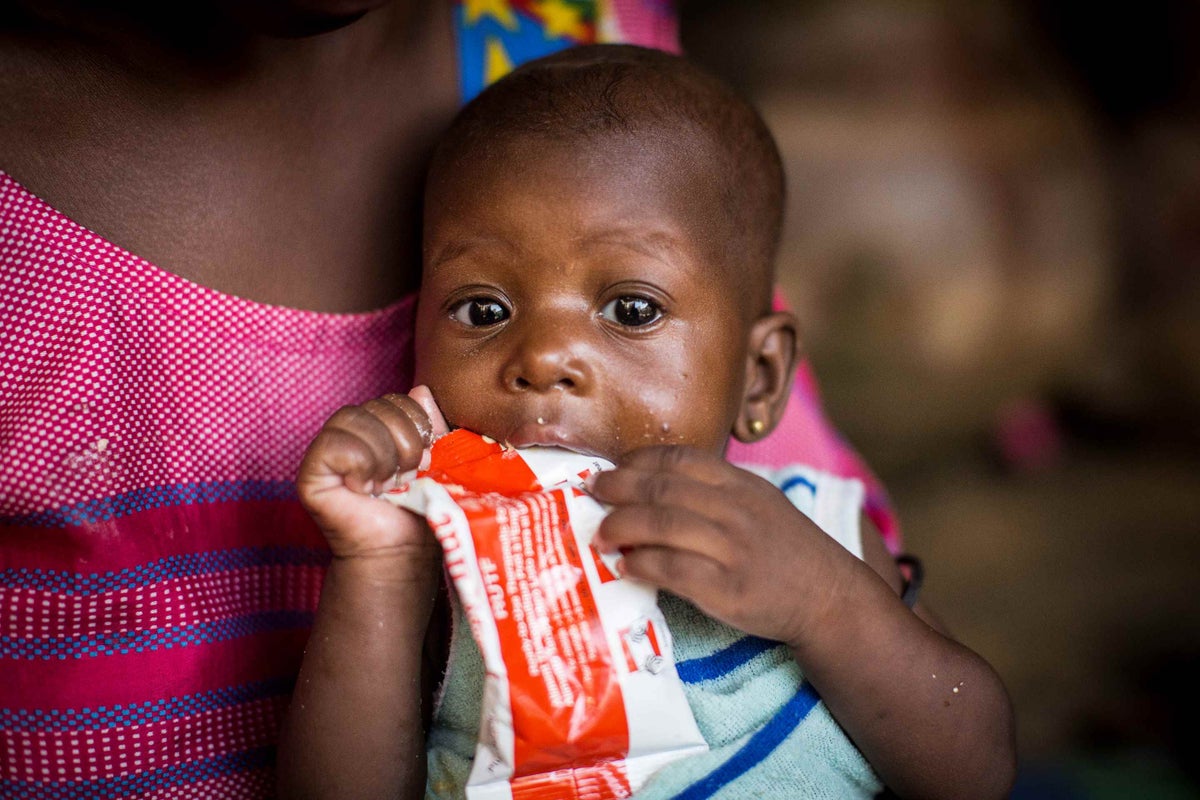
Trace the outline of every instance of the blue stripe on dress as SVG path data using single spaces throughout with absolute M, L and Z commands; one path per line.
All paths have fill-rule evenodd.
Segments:
M 148 586 L 167 580 L 207 575 L 247 568 L 283 566 L 327 566 L 331 554 L 323 548 L 296 546 L 263 546 L 176 555 L 126 569 L 99 573 L 78 573 L 69 571 L 26 568 L 11 568 L 0 571 L 0 588 L 51 592 L 75 596 L 85 596 Z
M 121 494 L 24 515 L 0 517 L 0 524 L 37 527 L 63 527 L 93 524 L 115 518 L 158 508 L 248 500 L 269 501 L 293 500 L 297 497 L 294 483 L 290 481 L 246 480 L 242 481 L 217 481 L 153 486 Z
M 737 752 L 706 776 L 675 796 L 674 800 L 705 800 L 752 769 L 772 754 L 775 750 L 799 725 L 821 700 L 809 684 L 804 682 L 792 698 L 776 715 L 754 734 Z
M 39 659 L 46 660 L 118 655 L 207 644 L 273 631 L 308 628 L 312 626 L 315 614 L 307 611 L 269 611 L 216 620 L 200 624 L 112 634 L 59 637 L 24 637 L 0 636 L 0 658 Z
M 707 656 L 690 659 L 676 663 L 679 677 L 686 683 L 692 684 L 720 678 L 752 660 L 754 657 L 780 646 L 780 642 L 753 636 L 747 636 L 718 651 Z
M 152 724 L 287 695 L 293 690 L 295 682 L 294 675 L 221 688 L 211 691 L 149 701 L 74 709 L 0 709 L 0 731 L 52 731 L 97 730 L 118 727 Z

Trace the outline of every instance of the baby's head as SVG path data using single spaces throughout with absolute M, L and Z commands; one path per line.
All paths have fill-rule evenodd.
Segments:
M 796 325 L 790 314 L 771 313 L 773 262 L 782 214 L 783 182 L 777 149 L 758 115 L 727 88 L 689 63 L 664 53 L 625 46 L 576 48 L 524 66 L 493 86 L 463 110 L 441 143 L 430 168 L 426 193 L 423 278 L 417 328 L 417 381 L 428 385 L 449 422 L 516 445 L 560 445 L 612 459 L 648 443 L 683 443 L 722 453 L 730 434 L 745 442 L 761 438 L 774 427 L 786 402 L 796 350 Z

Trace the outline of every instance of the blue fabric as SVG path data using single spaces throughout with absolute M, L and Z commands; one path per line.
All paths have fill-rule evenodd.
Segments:
M 752 769 L 775 751 L 805 718 L 820 701 L 815 691 L 805 682 L 790 702 L 781 709 L 771 721 L 756 732 L 743 747 L 718 768 L 676 796 L 676 800 L 706 800 Z
M 460 93 L 463 103 L 468 102 L 481 92 L 497 75 L 490 76 L 487 61 L 489 49 L 499 54 L 513 67 L 580 43 L 579 39 L 549 33 L 541 21 L 510 5 L 504 18 L 485 12 L 468 21 L 465 4 L 457 4 L 455 10 L 455 30 L 458 42 Z
M 686 683 L 698 683 L 727 675 L 735 669 L 742 666 L 753 658 L 769 650 L 779 646 L 778 642 L 751 636 L 746 636 L 710 655 L 686 660 L 677 664 L 678 675 Z

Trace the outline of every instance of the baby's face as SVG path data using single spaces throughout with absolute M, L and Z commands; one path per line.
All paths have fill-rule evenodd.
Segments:
M 641 446 L 660 443 L 685 443 L 722 453 L 741 402 L 751 316 L 725 265 L 714 263 L 722 251 L 720 199 L 714 184 L 673 154 L 618 141 L 576 150 L 557 144 L 517 140 L 444 171 L 431 182 L 425 222 L 424 269 L 417 328 L 417 381 L 428 385 L 449 423 L 519 446 L 556 445 L 613 459 Z

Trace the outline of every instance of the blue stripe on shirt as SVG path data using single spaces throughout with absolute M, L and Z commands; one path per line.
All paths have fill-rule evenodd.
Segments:
M 778 713 L 751 737 L 737 752 L 706 776 L 675 796 L 674 800 L 705 800 L 752 769 L 768 757 L 798 726 L 821 700 L 809 684 L 804 682 L 789 702 L 782 707 Z
M 779 642 L 752 636 L 747 636 L 726 647 L 707 656 L 682 661 L 677 663 L 678 674 L 685 683 L 698 683 L 719 678 L 748 662 L 755 657 L 780 645 Z
M 221 687 L 211 691 L 147 701 L 73 709 L 32 709 L 0 708 L 0 729 L 11 731 L 53 731 L 102 730 L 110 728 L 152 724 L 286 696 L 292 692 L 295 681 L 294 676 L 286 676 L 235 686 Z
M 802 486 L 808 489 L 811 493 L 815 494 L 817 490 L 816 485 L 811 481 L 805 477 L 800 475 L 793 475 L 785 480 L 780 486 L 781 491 L 786 494 L 792 489 L 798 486 Z

